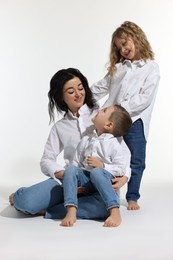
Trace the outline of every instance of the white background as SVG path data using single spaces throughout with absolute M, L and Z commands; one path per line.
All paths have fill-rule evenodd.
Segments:
M 172 222 L 173 214 L 172 200 L 173 192 L 172 148 L 173 144 L 172 137 L 173 130 L 172 121 L 172 109 L 173 85 L 172 81 L 173 69 L 172 63 L 173 59 L 173 0 L 27 0 L 0 0 L 0 153 L 0 259 L 9 260 L 58 260 L 80 259 L 87 260 L 138 260 L 152 259 L 157 260 L 173 260 L 172 240 L 173 228 Z M 122 199 L 121 206 L 122 224 L 117 228 L 103 228 L 103 221 L 83 220 L 78 220 L 73 228 L 64 228 L 60 226 L 60 220 L 48 220 L 41 217 L 29 217 L 15 210 L 8 202 L 8 197 L 10 193 L 15 191 L 18 187 L 32 184 L 47 178 L 40 171 L 39 163 L 50 129 L 47 107 L 48 101 L 47 95 L 49 88 L 49 82 L 54 73 L 61 68 L 76 67 L 88 78 L 90 85 L 104 76 L 106 72 L 105 66 L 108 59 L 111 37 L 114 30 L 125 20 L 130 20 L 137 23 L 146 33 L 156 55 L 156 59 L 160 67 L 161 79 L 151 122 L 147 151 L 147 167 L 143 179 L 141 189 L 142 196 L 140 202 L 141 209 L 137 211 L 127 211 L 124 199 Z M 125 187 L 121 192 L 125 192 Z
M 172 81 L 173 69 L 172 65 L 173 57 L 173 35 L 172 31 L 173 17 L 173 0 L 147 0 L 143 1 L 135 0 L 102 0 L 62 0 L 0 0 L 0 110 L 0 148 L 1 152 L 0 159 L 0 183 L 7 186 L 16 185 L 28 185 L 44 179 L 46 177 L 41 173 L 39 163 L 50 129 L 47 106 L 48 102 L 47 93 L 49 89 L 49 82 L 54 73 L 61 68 L 76 67 L 87 77 L 90 85 L 104 76 L 106 72 L 106 63 L 108 59 L 111 37 L 116 27 L 126 20 L 134 21 L 144 30 L 151 44 L 156 55 L 156 59 L 160 67 L 161 79 L 151 122 L 147 151 L 147 166 L 143 182 L 173 181 L 172 166 L 172 136 L 173 130 L 172 121 L 173 85 Z

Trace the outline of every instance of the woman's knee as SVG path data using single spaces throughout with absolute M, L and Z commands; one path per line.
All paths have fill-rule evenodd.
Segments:
M 32 198 L 31 199 L 29 193 L 26 192 L 26 188 L 24 188 L 26 187 L 18 189 L 14 194 L 13 198 L 13 202 L 14 206 L 17 210 L 21 211 L 26 214 L 36 214 L 37 212 L 35 211 L 34 202 Z

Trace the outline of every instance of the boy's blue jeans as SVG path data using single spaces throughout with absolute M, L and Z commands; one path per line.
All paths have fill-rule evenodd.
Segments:
M 113 175 L 109 173 L 109 172 L 102 168 L 94 168 L 90 170 L 92 171 L 86 171 L 82 169 L 75 166 L 69 166 L 65 171 L 63 176 L 64 198 L 64 206 L 73 205 L 77 207 L 78 207 L 77 188 L 79 186 L 83 186 L 90 181 L 92 185 L 97 189 L 103 200 L 106 208 L 108 210 L 113 207 L 119 207 L 120 203 L 119 202 L 119 197 L 115 191 L 113 190 L 112 185 L 111 179 L 113 178 Z
M 128 183 L 128 189 L 126 194 L 126 198 L 128 202 L 130 200 L 137 201 L 140 197 L 140 192 L 139 194 L 141 180 L 142 178 L 143 172 L 145 168 L 146 147 L 146 140 L 144 134 L 143 127 L 143 123 L 141 119 L 138 119 L 138 120 L 134 122 L 132 126 L 128 132 L 124 137 L 124 139 L 131 152 L 131 171 L 132 169 L 130 181 Z
M 34 215 L 44 210 L 46 211 L 45 218 L 60 219 L 65 217 L 66 213 L 66 209 L 64 206 L 64 202 L 63 189 L 54 179 L 50 178 L 49 179 L 31 186 L 29 187 L 24 187 L 17 190 L 14 194 L 13 200 L 14 206 L 17 210 L 24 212 L 26 214 L 30 214 Z M 78 198 L 77 218 L 86 219 L 104 219 L 108 217 L 110 213 L 106 209 L 105 205 L 101 197 L 98 192 L 96 192 L 89 196 L 83 196 Z

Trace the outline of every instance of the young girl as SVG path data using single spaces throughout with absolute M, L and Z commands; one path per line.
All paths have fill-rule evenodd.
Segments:
M 103 79 L 96 83 L 91 87 L 95 99 L 98 100 L 108 94 L 109 94 L 108 98 L 102 107 L 106 107 L 113 104 L 118 104 L 124 107 L 132 117 L 133 123 L 128 133 L 123 137 L 131 152 L 131 166 L 132 172 L 130 181 L 128 183 L 128 188 L 126 196 L 129 210 L 136 210 L 140 208 L 137 202 L 140 197 L 140 193 L 139 193 L 142 176 L 145 168 L 146 146 L 146 142 L 148 134 L 150 120 L 156 95 L 160 76 L 158 64 L 154 60 L 154 54 L 145 34 L 139 26 L 132 22 L 126 21 L 119 27 L 115 31 L 112 36 L 108 73 Z M 123 181 L 124 177 L 119 179 L 113 179 L 116 183 L 114 187 L 116 188 L 116 184 Z

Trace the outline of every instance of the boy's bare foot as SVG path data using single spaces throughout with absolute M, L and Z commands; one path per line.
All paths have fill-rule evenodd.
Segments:
M 68 210 L 67 214 L 64 219 L 63 218 L 60 225 L 62 226 L 71 227 L 73 226 L 73 225 L 76 221 L 76 207 L 74 206 L 68 206 Z
M 110 216 L 105 220 L 104 227 L 116 227 L 120 225 L 122 220 L 121 217 L 120 213 L 119 208 L 115 208 L 117 207 L 110 209 Z
M 13 199 L 14 193 L 12 193 L 9 197 L 9 202 L 12 207 L 13 205 Z
M 130 210 L 139 210 L 140 208 L 140 207 L 137 202 L 138 201 L 134 201 L 130 200 L 128 201 L 128 205 L 127 209 Z

